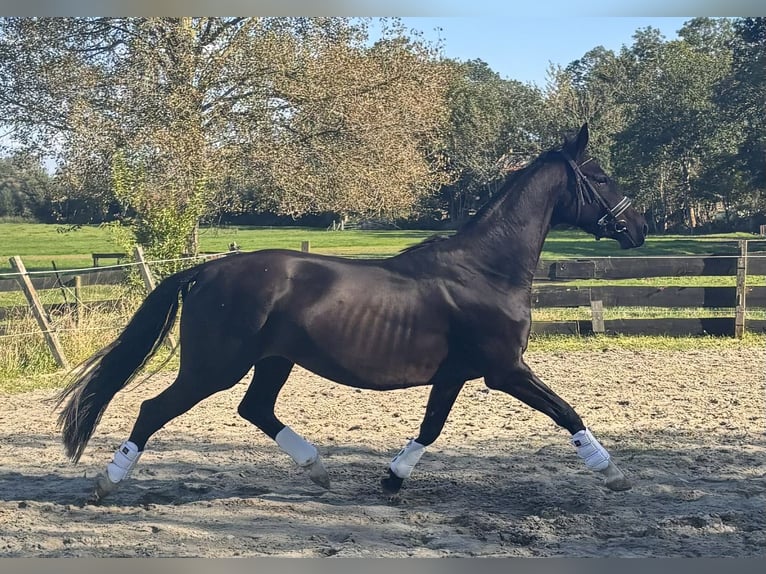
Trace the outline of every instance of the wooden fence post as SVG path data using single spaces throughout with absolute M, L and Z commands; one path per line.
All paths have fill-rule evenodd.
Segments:
M 144 282 L 146 289 L 147 295 L 153 291 L 156 285 L 155 280 L 146 262 L 142 246 L 137 245 L 134 250 L 134 255 L 138 264 L 139 271 Z M 172 350 L 178 345 L 173 334 L 169 333 L 166 340 L 166 345 Z
M 45 311 L 40 301 L 36 291 L 28 275 L 24 264 L 19 256 L 14 256 L 9 259 L 12 268 L 19 273 L 17 280 L 21 287 L 28 301 L 33 314 L 45 338 L 49 348 L 57 363 L 60 367 L 68 370 L 70 366 L 68 361 L 59 342 L 57 334 L 49 322 Z
M 603 302 L 600 300 L 591 300 L 590 303 L 592 318 L 592 329 L 595 334 L 601 334 L 605 333 L 604 317 L 603 310 Z
M 734 332 L 735 338 L 740 339 L 744 336 L 745 328 L 746 302 L 746 285 L 748 240 L 738 240 L 739 248 L 739 256 L 737 260 L 736 293 L 735 328 Z
M 156 285 L 152 274 L 146 262 L 142 246 L 138 245 L 134 249 L 134 255 L 138 264 L 139 272 L 145 285 L 147 294 L 154 290 Z
M 309 252 L 310 250 L 310 241 L 302 241 L 301 244 L 301 251 L 304 252 Z
M 73 280 L 75 301 L 74 302 L 74 310 L 76 323 L 77 327 L 80 327 L 82 315 L 82 276 L 76 275 Z

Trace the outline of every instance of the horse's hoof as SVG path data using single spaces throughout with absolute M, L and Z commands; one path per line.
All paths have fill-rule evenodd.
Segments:
M 632 489 L 632 484 L 625 478 L 621 478 L 623 479 L 609 480 L 605 481 L 605 486 L 613 491 L 624 491 Z
M 623 491 L 631 489 L 632 485 L 621 470 L 612 462 L 610 460 L 608 467 L 601 472 L 606 476 L 604 484 L 607 488 L 613 491 Z
M 92 503 L 97 503 L 118 488 L 119 483 L 112 482 L 107 475 L 99 474 L 96 479 L 96 487 L 89 501 Z
M 388 476 L 381 479 L 380 483 L 384 491 L 389 494 L 395 494 L 399 492 L 402 487 L 403 483 L 403 479 L 397 476 L 389 469 L 388 472 Z
M 330 481 L 329 476 L 324 466 L 320 457 L 317 457 L 316 460 L 306 467 L 308 471 L 310 479 L 315 483 L 326 489 L 330 490 Z

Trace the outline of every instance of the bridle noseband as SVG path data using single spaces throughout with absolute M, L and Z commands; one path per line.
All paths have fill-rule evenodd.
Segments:
M 606 212 L 596 223 L 602 231 L 604 236 L 608 236 L 610 231 L 616 234 L 625 233 L 635 246 L 636 243 L 628 232 L 626 220 L 618 218 L 631 206 L 632 202 L 628 197 L 623 197 L 615 206 L 611 207 L 604 198 L 581 171 L 580 167 L 563 149 L 560 153 L 567 162 L 575 175 L 577 190 L 577 207 L 576 224 L 579 224 L 582 206 L 595 200 Z M 581 165 L 588 163 L 589 159 Z

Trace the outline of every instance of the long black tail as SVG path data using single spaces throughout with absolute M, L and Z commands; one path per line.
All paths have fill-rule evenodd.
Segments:
M 58 417 L 58 425 L 62 430 L 62 439 L 68 456 L 74 463 L 79 460 L 95 428 L 112 398 L 131 381 L 158 349 L 174 324 L 180 304 L 179 295 L 185 294 L 200 271 L 201 265 L 168 276 L 148 295 L 121 334 L 114 342 L 97 352 L 79 366 L 76 378 L 59 394 L 57 407 L 69 397 L 69 401 Z

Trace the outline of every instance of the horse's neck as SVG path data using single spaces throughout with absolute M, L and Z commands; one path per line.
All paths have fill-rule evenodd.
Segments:
M 512 284 L 530 285 L 537 266 L 544 242 L 550 228 L 558 192 L 558 179 L 551 173 L 530 173 L 508 189 L 489 209 L 479 214 L 476 221 L 464 233 L 463 241 L 472 246 L 476 264 L 502 280 L 506 279 Z M 543 165 L 536 170 L 555 169 Z

